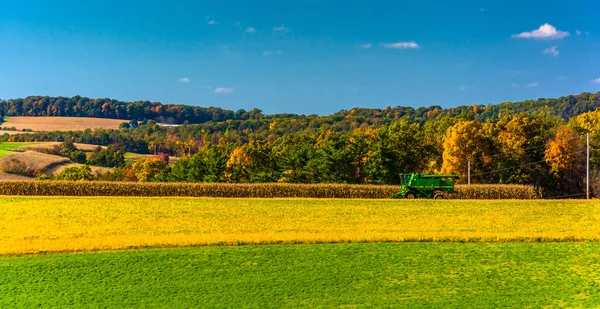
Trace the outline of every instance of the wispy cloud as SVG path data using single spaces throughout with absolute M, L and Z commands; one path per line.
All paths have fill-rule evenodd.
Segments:
M 216 25 L 217 23 L 215 19 L 209 16 L 206 16 L 206 17 L 204 21 L 205 24 L 210 25 Z
M 555 57 L 559 56 L 560 53 L 557 46 L 552 46 L 552 47 L 544 49 L 543 52 L 545 54 L 551 54 Z
M 592 80 L 589 82 L 596 84 L 600 84 L 600 78 L 597 78 Z
M 232 51 L 228 45 L 225 45 L 221 46 L 222 49 L 225 54 L 230 55 L 236 57 L 241 57 L 241 53 L 240 52 L 236 52 Z
M 394 43 L 386 43 L 382 45 L 384 48 L 395 49 L 418 49 L 419 47 L 419 45 L 417 43 L 413 42 L 398 42 Z
M 513 38 L 522 38 L 545 39 L 561 39 L 569 35 L 569 32 L 557 30 L 555 27 L 547 23 L 541 25 L 538 29 L 528 32 L 524 32 L 517 34 L 512 35 Z
M 466 91 L 469 87 L 467 85 L 463 85 L 459 87 L 458 90 L 461 91 Z
M 278 27 L 274 27 L 273 30 L 275 32 L 281 32 L 286 33 L 291 31 L 291 29 L 287 28 L 283 25 L 282 25 Z
M 372 44 L 369 43 L 361 45 L 361 48 L 368 49 L 372 47 Z
M 537 87 L 541 85 L 537 82 L 532 82 L 534 83 L 529 83 L 524 86 L 526 87 Z
M 218 87 L 214 89 L 214 91 L 215 93 L 220 94 L 232 93 L 234 90 L 233 88 L 225 87 Z
M 276 50 L 278 51 L 267 51 L 263 52 L 263 56 L 280 55 L 284 52 L 280 50 Z
M 255 33 L 256 31 L 257 30 L 253 27 L 248 27 L 245 29 L 245 33 Z
M 188 83 L 192 81 L 187 77 L 182 77 L 184 78 L 180 78 L 179 81 L 180 82 L 184 83 Z
M 511 87 L 515 88 L 519 87 L 519 84 L 515 83 L 513 83 L 512 82 Z
M 580 30 L 576 29 L 576 31 L 575 31 L 577 36 L 581 36 L 582 32 Z

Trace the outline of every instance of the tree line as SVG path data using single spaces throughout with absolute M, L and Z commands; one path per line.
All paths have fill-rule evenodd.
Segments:
M 267 182 L 309 183 L 399 184 L 401 173 L 418 172 L 436 174 L 459 174 L 459 183 L 466 183 L 468 161 L 470 161 L 472 183 L 493 184 L 532 184 L 541 188 L 546 196 L 559 196 L 584 193 L 585 157 L 584 134 L 590 134 L 592 154 L 591 166 L 595 193 L 599 189 L 600 147 L 600 109 L 573 117 L 569 122 L 555 116 L 520 113 L 501 117 L 498 121 L 481 122 L 471 119 L 447 117 L 422 124 L 404 119 L 376 128 L 358 129 L 348 132 L 323 131 L 316 133 L 303 132 L 281 136 L 271 141 L 267 139 L 252 139 L 245 143 L 232 142 L 226 139 L 205 140 L 201 145 L 195 144 L 193 151 L 184 152 L 176 161 L 170 162 L 167 154 L 141 160 L 116 169 L 113 173 L 99 177 L 104 180 L 182 182 L 221 182 L 244 183 Z
M 208 122 L 222 122 L 234 120 L 242 121 L 255 120 L 272 120 L 271 123 L 280 123 L 309 118 L 316 125 L 324 125 L 342 129 L 375 126 L 401 119 L 407 119 L 420 123 L 445 117 L 469 117 L 482 122 L 488 119 L 497 120 L 504 114 L 526 112 L 536 110 L 566 119 L 600 107 L 600 92 L 594 94 L 585 92 L 580 94 L 548 99 L 542 98 L 517 102 L 505 102 L 500 104 L 480 105 L 467 105 L 444 109 L 437 105 L 416 108 L 400 106 L 381 108 L 354 108 L 350 110 L 343 110 L 328 116 L 285 114 L 264 115 L 258 108 L 247 111 L 242 109 L 235 111 L 214 107 L 204 107 L 180 104 L 163 104 L 159 102 L 142 101 L 128 102 L 105 98 L 93 99 L 81 96 L 67 97 L 32 96 L 24 98 L 0 100 L 0 116 L 57 116 L 110 118 L 136 121 L 145 123 L 148 121 L 171 124 L 200 124 Z

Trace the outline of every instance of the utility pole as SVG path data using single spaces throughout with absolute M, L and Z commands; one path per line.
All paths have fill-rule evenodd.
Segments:
M 588 199 L 590 198 L 589 193 L 589 174 L 590 162 L 589 143 L 589 133 L 586 133 L 586 152 L 587 156 L 586 161 L 586 199 Z
M 468 160 L 468 185 L 472 184 L 471 183 L 471 162 L 472 161 Z

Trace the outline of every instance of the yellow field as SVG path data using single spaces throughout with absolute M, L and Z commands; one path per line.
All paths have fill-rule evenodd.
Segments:
M 419 241 L 596 241 L 600 240 L 600 202 L 593 201 L 435 201 L 284 199 L 151 198 L 122 198 L 100 197 L 73 198 L 47 197 L 2 197 L 0 201 L 0 254 L 124 249 L 143 247 L 165 247 L 226 244 L 321 243 L 332 242 Z
M 78 131 L 88 129 L 117 129 L 121 123 L 128 122 L 128 120 L 97 118 L 75 117 L 22 117 L 9 117 L 7 121 L 1 125 L 4 127 L 14 127 L 18 130 L 26 129 L 30 129 L 34 131 Z

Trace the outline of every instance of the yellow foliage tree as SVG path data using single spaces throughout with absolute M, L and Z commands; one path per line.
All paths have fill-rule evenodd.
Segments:
M 238 146 L 232 151 L 226 164 L 226 168 L 225 177 L 229 182 L 239 182 L 247 178 L 249 173 L 248 170 L 248 166 L 251 161 L 250 157 L 245 151 L 243 147 Z
M 458 174 L 463 180 L 460 182 L 466 182 L 465 180 L 467 173 L 467 162 L 471 159 L 471 169 L 472 173 L 481 172 L 486 166 L 490 164 L 491 160 L 489 156 L 489 142 L 484 133 L 482 125 L 476 121 L 462 121 L 448 128 L 445 135 L 443 145 L 443 154 L 442 173 L 447 174 Z
M 151 181 L 154 177 L 158 176 L 165 167 L 165 163 L 161 159 L 157 157 L 152 157 L 154 158 L 143 159 L 136 162 L 131 166 L 131 174 L 140 182 L 144 182 Z

